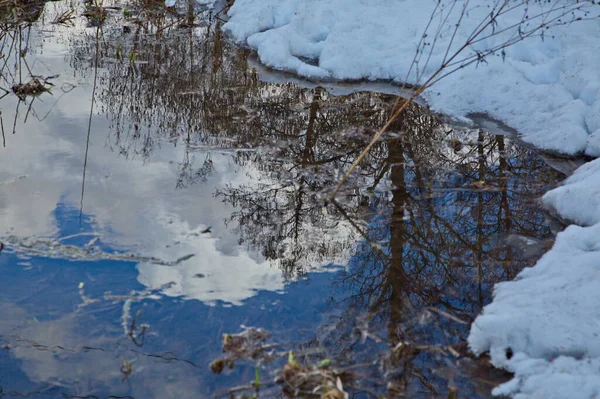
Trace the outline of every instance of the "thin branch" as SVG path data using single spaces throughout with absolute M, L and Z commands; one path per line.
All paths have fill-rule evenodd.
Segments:
M 432 12 L 423 34 L 417 46 L 416 53 L 409 68 L 406 81 L 402 88 L 405 88 L 409 81 L 411 72 L 416 69 L 417 85 L 411 96 L 403 99 L 399 97 L 395 105 L 396 110 L 392 114 L 386 123 L 373 137 L 342 177 L 331 194 L 329 199 L 333 200 L 354 170 L 364 159 L 376 143 L 405 109 L 413 101 L 426 90 L 444 78 L 474 63 L 486 62 L 486 57 L 513 45 L 534 35 L 541 30 L 546 30 L 550 28 L 569 24 L 575 21 L 580 21 L 598 18 L 596 17 L 587 18 L 588 12 L 585 7 L 594 4 L 591 0 L 558 6 L 560 0 L 555 0 L 551 7 L 530 17 L 526 14 L 530 3 L 526 0 L 515 3 L 505 0 L 501 3 L 497 1 L 490 14 L 479 23 L 460 47 L 452 53 L 451 48 L 455 40 L 461 23 L 467 12 L 469 0 L 464 0 L 460 16 L 452 34 L 441 65 L 428 78 L 423 84 L 419 83 L 421 74 L 425 74 L 435 46 L 441 34 L 441 29 L 448 20 L 458 0 L 454 1 L 448 12 L 438 1 Z M 475 54 L 459 58 L 464 51 L 476 44 L 515 29 L 518 32 L 500 44 L 481 51 L 475 50 Z M 438 10 L 442 16 L 442 22 L 438 27 L 424 66 L 420 71 L 418 65 L 426 45 L 425 39 Z M 499 30 L 495 29 L 499 18 L 525 6 L 525 12 L 519 21 Z M 538 21 L 535 26 L 524 31 L 520 28 L 525 24 L 529 25 L 533 21 Z M 575 16 L 577 11 L 585 12 L 584 17 Z M 566 22 L 562 20 L 570 14 L 574 17 Z M 488 34 L 484 33 L 492 26 L 492 32 Z

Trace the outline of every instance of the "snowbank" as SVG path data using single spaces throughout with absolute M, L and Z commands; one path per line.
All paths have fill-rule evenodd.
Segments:
M 495 390 L 493 394 L 502 395 L 510 395 L 516 399 L 559 399 L 598 398 L 600 394 L 600 361 L 596 359 L 577 360 L 571 357 L 559 357 L 552 361 L 548 361 L 540 359 L 528 359 L 520 356 L 515 356 L 514 369 L 518 377 Z
M 468 10 L 456 35 L 452 34 L 454 25 L 460 18 L 463 1 L 443 0 L 437 16 L 430 25 L 425 51 L 433 49 L 428 64 L 425 52 L 418 67 L 410 69 L 414 55 L 437 1 L 404 0 L 236 0 L 229 12 L 230 21 L 223 26 L 236 41 L 256 50 L 261 61 L 272 68 L 289 71 L 314 79 L 386 79 L 398 82 L 421 83 L 442 64 L 448 46 L 451 54 L 461 46 L 479 23 L 489 17 L 491 7 L 499 1 L 489 0 L 470 1 Z M 600 63 L 600 24 L 596 21 L 578 21 L 577 23 L 552 28 L 544 33 L 544 37 L 531 37 L 506 49 L 504 56 L 500 52 L 449 76 L 430 89 L 425 96 L 433 109 L 456 116 L 465 116 L 472 112 L 485 112 L 522 132 L 524 139 L 541 148 L 569 154 L 584 152 L 594 156 L 600 155 L 600 78 L 595 68 Z M 514 11 L 503 15 L 486 32 L 508 30 L 468 47 L 463 54 L 472 55 L 503 43 L 519 34 L 519 28 L 513 25 L 525 16 L 525 7 L 517 7 Z M 552 6 L 566 4 L 566 0 L 554 2 L 529 2 L 530 25 L 521 25 L 522 32 L 538 23 L 533 17 Z
M 515 378 L 495 390 L 494 394 L 523 394 L 518 397 L 561 398 L 592 398 L 600 396 L 600 380 L 598 372 L 600 365 L 600 292 L 598 288 L 600 280 L 600 224 L 589 227 L 571 226 L 558 235 L 555 245 L 534 267 L 523 270 L 514 281 L 500 283 L 495 286 L 494 300 L 474 322 L 469 339 L 470 348 L 477 354 L 489 351 L 494 365 L 515 373 Z

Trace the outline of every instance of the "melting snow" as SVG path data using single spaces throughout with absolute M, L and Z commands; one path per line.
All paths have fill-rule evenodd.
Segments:
M 464 2 L 449 0 L 441 2 L 431 22 L 418 68 L 413 66 L 413 58 L 437 2 L 417 0 L 236 0 L 229 12 L 230 21 L 223 26 L 236 41 L 256 50 L 261 61 L 272 68 L 289 71 L 314 79 L 381 79 L 415 84 L 424 82 L 436 69 L 465 43 L 481 21 L 486 21 L 494 5 L 504 1 L 492 0 L 471 1 L 455 35 L 452 28 L 460 18 Z M 600 51 L 589 51 L 598 47 L 600 25 L 597 20 L 588 20 L 544 30 L 544 36 L 532 36 L 467 67 L 447 76 L 426 92 L 425 97 L 435 110 L 459 117 L 475 112 L 485 112 L 519 130 L 526 140 L 539 147 L 568 154 L 583 152 L 595 156 L 600 155 L 600 78 L 595 68 L 600 62 Z M 530 2 L 528 7 L 518 7 L 496 19 L 480 37 L 484 39 L 467 47 L 456 60 L 473 55 L 514 39 L 543 20 L 533 18 L 551 8 L 574 3 L 560 0 L 551 2 Z M 566 15 L 564 21 L 586 16 L 583 12 Z M 546 21 L 563 13 L 562 9 L 549 14 Z M 531 23 L 519 25 L 526 14 Z M 592 10 L 598 14 L 600 7 L 593 6 Z

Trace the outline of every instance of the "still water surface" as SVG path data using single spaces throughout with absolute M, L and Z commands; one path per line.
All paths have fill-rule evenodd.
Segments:
M 461 354 L 471 321 L 491 298 L 493 283 L 513 278 L 522 268 L 533 264 L 554 237 L 536 199 L 563 178 L 535 153 L 514 143 L 509 137 L 448 125 L 415 104 L 394 126 L 357 169 L 335 204 L 324 201 L 376 130 L 384 124 L 396 98 L 392 94 L 358 91 L 359 86 L 304 85 L 271 74 L 265 79 L 248 64 L 248 51 L 230 45 L 220 33 L 220 22 L 211 11 L 190 8 L 179 18 L 159 5 L 110 4 L 104 24 L 89 16 L 79 3 L 46 3 L 27 23 L 9 25 L 1 32 L 0 86 L 7 91 L 0 99 L 3 140 L 0 174 L 0 276 L 0 396 L 44 398 L 68 397 L 200 398 L 230 395 L 228 390 L 256 379 L 253 361 L 239 360 L 234 368 L 215 376 L 208 365 L 222 354 L 222 333 L 238 333 L 247 325 L 271 331 L 269 342 L 277 344 L 272 363 L 258 363 L 263 384 L 259 397 L 278 397 L 282 389 L 271 383 L 290 349 L 306 362 L 330 359 L 336 367 L 354 371 L 352 397 L 448 397 L 449 389 L 458 389 L 457 397 L 484 398 L 502 377 Z M 33 77 L 51 84 L 51 92 L 19 98 L 10 88 Z M 75 10 L 69 24 L 52 24 L 69 9 Z

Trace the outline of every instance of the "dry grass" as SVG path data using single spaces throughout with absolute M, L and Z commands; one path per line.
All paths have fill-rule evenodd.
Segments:
M 293 353 L 289 351 L 288 362 L 281 371 L 280 378 L 276 381 L 282 384 L 285 392 L 294 397 L 303 396 L 317 396 L 323 399 L 348 399 L 348 394 L 344 389 L 344 383 L 348 383 L 352 378 L 351 374 L 346 372 L 340 371 L 330 367 L 329 361 L 325 361 L 318 364 L 301 364 Z
M 36 21 L 40 16 L 43 10 L 45 2 L 44 0 L 0 0 L 0 25 L 2 25 L 1 30 L 11 29 L 15 25 L 31 23 Z
M 21 83 L 13 85 L 12 90 L 20 99 L 24 99 L 28 96 L 35 96 L 45 92 L 49 92 L 51 84 L 45 80 L 34 77 L 30 81 L 25 83 Z
M 100 6 L 88 5 L 85 12 L 83 14 L 88 20 L 89 25 L 94 27 L 103 25 L 106 20 L 108 16 L 108 12 L 104 7 Z
M 72 10 L 68 10 L 56 15 L 51 23 L 53 24 L 64 25 L 71 25 L 73 24 L 73 20 L 75 17 L 74 11 Z

